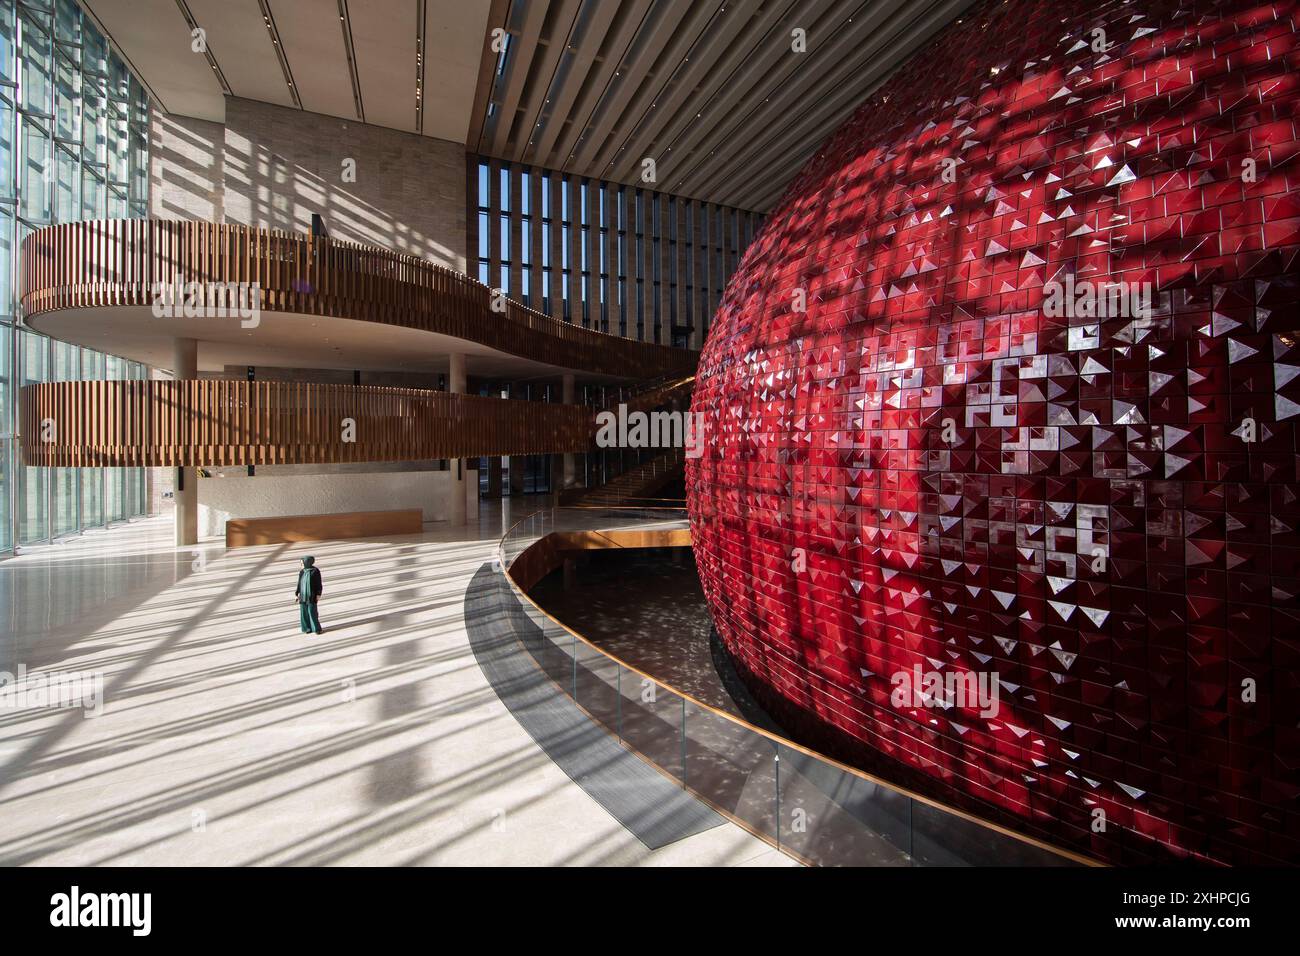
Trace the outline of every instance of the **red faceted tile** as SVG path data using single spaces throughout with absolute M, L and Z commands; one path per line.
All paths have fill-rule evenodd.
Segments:
M 733 276 L 710 331 L 693 400 L 707 427 L 704 457 L 688 461 L 687 488 L 699 573 L 722 641 L 752 689 L 791 733 L 909 785 L 1041 837 L 1117 862 L 1204 859 L 1226 862 L 1300 862 L 1300 446 L 1300 199 L 1300 46 L 1290 5 L 1243 0 L 1009 1 L 974 6 L 872 96 L 799 173 Z M 996 681 L 996 714 L 961 698 L 896 699 L 896 677 L 915 671 Z

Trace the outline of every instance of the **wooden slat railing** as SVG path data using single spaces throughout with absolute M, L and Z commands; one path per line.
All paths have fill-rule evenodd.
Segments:
M 503 300 L 504 312 L 492 309 L 492 290 L 466 275 L 416 257 L 328 238 L 222 223 L 139 219 L 83 221 L 46 227 L 33 232 L 22 242 L 20 307 L 27 318 L 52 310 L 153 304 L 154 283 L 256 283 L 262 310 L 357 319 L 435 332 L 484 345 L 512 355 L 568 369 L 634 379 L 694 373 L 699 353 L 610 335 L 555 319 L 512 301 Z
M 595 429 L 594 410 L 583 406 L 508 400 L 435 391 L 386 387 L 224 379 L 220 380 L 134 380 L 57 382 L 28 385 L 21 390 L 21 446 L 25 464 L 41 466 L 228 466 L 315 463 L 402 461 L 587 451 L 591 446 Z

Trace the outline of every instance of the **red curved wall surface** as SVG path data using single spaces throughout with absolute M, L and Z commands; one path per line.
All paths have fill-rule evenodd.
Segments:
M 1009 2 L 977 4 L 875 93 L 800 172 L 733 277 L 709 335 L 693 403 L 707 430 L 704 457 L 688 462 L 688 495 L 699 571 L 721 639 L 749 685 L 792 734 L 1022 830 L 1118 863 L 1186 858 L 1238 863 L 1300 860 L 1300 486 L 1297 482 L 1300 336 L 1297 4 L 1286 2 Z M 997 680 L 996 713 L 953 685 L 928 696 L 896 696 L 901 674 Z M 1088 308 L 1087 284 L 1133 292 Z

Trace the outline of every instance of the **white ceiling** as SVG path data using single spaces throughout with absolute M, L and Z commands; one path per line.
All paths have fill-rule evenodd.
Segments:
M 337 317 L 268 311 L 260 312 L 256 330 L 246 329 L 236 316 L 228 319 L 172 317 L 162 327 L 148 306 L 106 306 L 56 310 L 29 317 L 24 324 L 54 339 L 101 350 L 160 369 L 172 369 L 174 340 L 179 337 L 198 339 L 198 368 L 202 371 L 220 371 L 227 366 L 244 366 L 421 372 L 448 372 L 448 355 L 453 352 L 465 354 L 467 375 L 489 378 L 556 381 L 566 372 L 576 372 L 580 382 L 615 383 L 626 379 L 555 366 L 512 355 L 465 339 L 385 323 Z
M 487 0 L 388 0 L 81 0 L 166 111 L 219 122 L 224 119 L 224 93 L 208 59 L 192 50 L 190 29 L 180 7 L 182 1 L 205 33 L 208 47 L 233 95 L 292 108 L 296 104 L 263 17 L 263 6 L 273 19 L 302 109 L 417 133 L 416 91 L 418 18 L 423 6 L 426 47 L 423 135 L 464 144 L 469 127 L 491 3 Z M 344 37 L 345 22 L 350 25 L 364 116 L 358 116 Z
M 758 211 L 769 210 L 810 155 L 889 74 L 968 8 L 974 0 L 81 0 L 166 111 L 217 121 L 224 120 L 223 86 L 207 57 L 193 52 L 185 10 L 206 32 L 209 51 L 233 95 L 466 144 L 473 153 L 639 186 L 644 158 L 656 159 L 660 188 L 668 193 Z M 425 36 L 423 118 L 416 120 L 417 36 Z M 509 33 L 509 50 L 501 60 L 490 48 L 490 30 Z M 358 110 L 345 38 L 350 33 L 361 102 Z M 790 40 L 796 28 L 806 34 L 806 50 L 795 54 Z M 292 90 L 272 40 L 278 34 L 292 80 Z

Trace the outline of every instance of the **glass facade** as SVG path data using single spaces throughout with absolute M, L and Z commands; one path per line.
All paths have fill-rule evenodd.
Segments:
M 29 468 L 22 465 L 15 437 L 18 388 L 29 383 L 58 380 L 142 378 L 145 366 L 51 339 L 19 326 L 16 272 L 21 239 L 40 226 L 77 219 L 143 217 L 147 214 L 148 166 L 148 99 L 143 88 L 74 0 L 45 3 L 0 0 L 0 426 L 4 443 L 0 461 L 0 551 L 11 551 L 15 545 L 35 544 L 144 513 L 147 509 L 144 469 Z
M 625 185 L 480 157 L 469 165 L 470 249 L 476 249 L 478 280 L 540 311 L 583 326 L 642 340 L 700 348 L 729 278 L 762 223 L 761 215 Z

